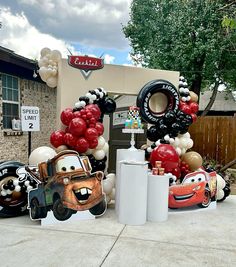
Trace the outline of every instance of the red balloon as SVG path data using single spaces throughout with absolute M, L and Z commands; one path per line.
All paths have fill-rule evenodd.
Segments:
M 73 114 L 74 118 L 81 118 L 81 112 L 79 111 L 75 111 Z
M 191 102 L 189 106 L 191 110 L 191 113 L 197 113 L 199 111 L 199 107 L 198 103 L 194 102 Z
M 85 135 L 84 135 L 87 140 L 90 141 L 98 138 L 98 133 L 96 129 L 94 128 L 87 128 L 85 132 Z
M 92 149 L 96 148 L 98 144 L 98 139 L 94 139 L 90 141 L 89 142 L 89 148 Z
M 64 143 L 70 147 L 70 148 L 74 148 L 76 144 L 77 138 L 75 137 L 70 133 L 67 133 L 65 134 L 63 140 L 64 138 Z
M 83 137 L 81 137 L 77 139 L 75 146 L 75 150 L 79 152 L 80 153 L 84 153 L 88 150 L 89 146 L 89 144 L 85 138 Z
M 179 167 L 177 167 L 173 169 L 172 168 L 171 173 L 177 177 L 177 179 L 181 177 L 181 171 Z
M 71 121 L 72 120 L 74 115 L 73 114 L 73 110 L 71 108 L 67 108 L 61 112 L 61 117 L 60 115 L 61 120 L 64 125 L 68 126 Z
M 180 159 L 178 154 L 173 146 L 166 144 L 161 144 L 152 151 L 150 157 L 150 162 L 153 168 L 155 165 L 155 161 L 161 161 L 162 163 L 162 167 L 165 168 L 165 173 L 177 173 L 173 175 L 176 175 L 178 179 L 178 177 L 176 174 L 180 173 L 179 166 Z
M 101 122 L 97 122 L 95 126 L 95 128 L 97 131 L 99 136 L 103 134 L 104 130 L 104 127 L 102 123 Z
M 72 119 L 69 125 L 69 130 L 71 134 L 75 136 L 79 136 L 83 135 L 86 130 L 87 126 L 86 128 L 86 122 L 81 118 L 75 118 L 73 119 Z
M 193 113 L 191 115 L 193 122 L 196 122 L 197 118 L 197 115 Z
M 186 104 L 183 104 L 180 109 L 181 110 L 185 113 L 190 115 L 192 112 L 190 106 Z
M 90 111 L 95 119 L 98 120 L 100 118 L 101 114 L 101 112 L 98 106 L 99 105 L 94 104 L 90 104 L 86 106 L 85 105 L 85 110 L 88 111 Z
M 185 104 L 186 106 L 186 103 L 182 101 L 180 101 L 179 105 L 179 109 L 182 110 L 182 108 Z
M 60 145 L 64 145 L 64 138 L 63 138 L 65 134 L 64 131 L 60 130 L 56 130 L 58 131 L 54 131 L 50 136 L 50 143 L 56 148 L 60 146 Z

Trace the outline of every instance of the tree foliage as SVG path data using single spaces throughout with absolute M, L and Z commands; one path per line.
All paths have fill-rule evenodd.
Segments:
M 234 16 L 236 1 L 208 0 L 174 0 L 170 1 L 162 0 L 133 0 L 131 5 L 130 20 L 127 25 L 123 27 L 124 34 L 129 39 L 133 50 L 131 54 L 140 63 L 145 67 L 180 71 L 188 80 L 190 85 L 190 89 L 199 94 L 202 83 L 211 84 L 214 80 L 216 76 L 235 87 L 236 83 L 236 31 L 230 25 L 226 18 L 233 20 Z

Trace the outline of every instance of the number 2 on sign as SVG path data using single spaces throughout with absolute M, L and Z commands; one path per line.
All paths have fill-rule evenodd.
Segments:
M 33 123 L 29 123 L 29 129 L 33 129 Z

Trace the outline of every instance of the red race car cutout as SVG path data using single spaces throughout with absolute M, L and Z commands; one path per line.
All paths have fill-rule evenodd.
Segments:
M 197 171 L 186 175 L 181 184 L 174 185 L 170 186 L 169 191 L 169 208 L 180 208 L 192 206 L 197 205 L 202 208 L 205 208 L 209 206 L 212 200 L 216 200 L 216 193 L 217 189 L 216 180 L 216 172 L 208 173 L 204 171 Z

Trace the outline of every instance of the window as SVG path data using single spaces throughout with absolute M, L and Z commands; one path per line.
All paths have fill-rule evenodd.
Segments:
M 19 118 L 19 89 L 18 78 L 10 75 L 3 74 L 1 75 L 2 79 L 2 91 L 3 111 L 3 128 L 6 129 L 11 129 L 12 127 L 12 119 L 17 118 L 15 119 Z

